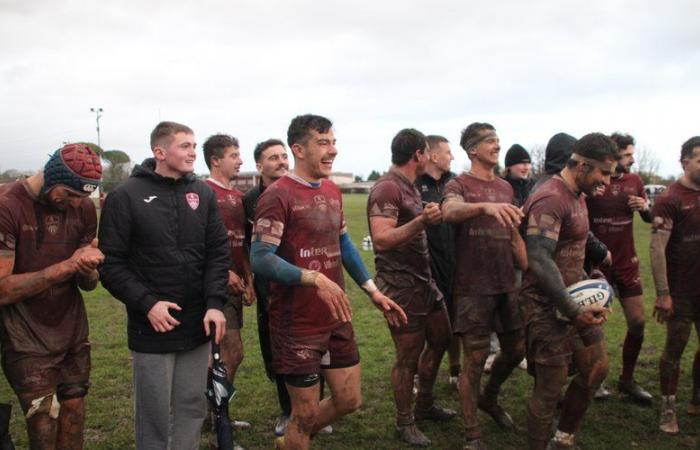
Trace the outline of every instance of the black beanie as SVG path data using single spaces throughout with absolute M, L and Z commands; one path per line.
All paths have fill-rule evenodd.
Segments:
M 505 167 L 509 167 L 516 164 L 525 163 L 531 163 L 531 159 L 529 154 L 524 147 L 518 144 L 513 144 L 507 152 L 505 158 Z

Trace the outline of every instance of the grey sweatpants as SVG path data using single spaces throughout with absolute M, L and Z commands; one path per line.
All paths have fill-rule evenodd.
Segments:
M 205 396 L 209 347 L 208 343 L 189 351 L 159 354 L 132 352 L 135 408 L 135 441 L 137 450 L 189 450 L 198 449 L 202 424 L 206 414 L 206 400 Z

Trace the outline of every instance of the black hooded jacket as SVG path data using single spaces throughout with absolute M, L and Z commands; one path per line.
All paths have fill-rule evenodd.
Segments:
M 188 174 L 176 180 L 155 173 L 155 161 L 151 157 L 133 169 L 132 176 L 107 196 L 99 228 L 99 247 L 106 257 L 100 272 L 103 285 L 116 298 L 126 304 L 128 316 L 128 345 L 131 350 L 147 353 L 166 353 L 190 350 L 206 342 L 203 320 L 206 310 L 212 308 L 221 310 L 228 297 L 227 286 L 230 257 L 226 232 L 217 207 L 214 193 L 205 183 Z M 152 327 L 146 315 L 156 302 L 161 300 L 173 302 L 182 307 L 181 311 L 170 310 L 170 314 L 181 323 L 169 332 L 158 333 Z

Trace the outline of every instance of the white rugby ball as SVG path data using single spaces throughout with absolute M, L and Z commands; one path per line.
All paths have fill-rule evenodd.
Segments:
M 605 279 L 587 279 L 575 283 L 567 288 L 567 289 L 572 301 L 578 305 L 582 306 L 584 310 L 588 309 L 593 306 L 601 306 L 608 309 L 612 304 L 614 293 L 613 289 Z

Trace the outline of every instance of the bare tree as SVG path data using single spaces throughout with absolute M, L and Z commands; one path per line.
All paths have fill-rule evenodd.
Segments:
M 544 174 L 545 164 L 545 153 L 546 147 L 541 144 L 536 144 L 531 147 L 530 152 L 529 150 L 532 166 L 531 173 L 531 177 L 536 179 Z
M 645 184 L 658 184 L 661 178 L 659 175 L 660 161 L 651 150 L 651 149 L 645 146 L 637 147 L 635 155 L 636 167 L 638 173 L 643 180 Z

